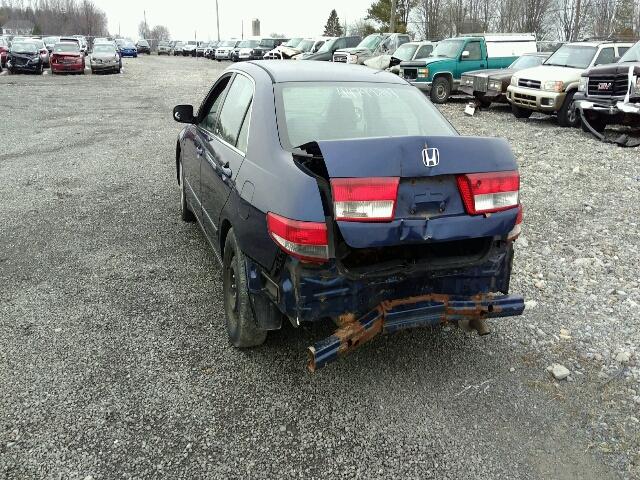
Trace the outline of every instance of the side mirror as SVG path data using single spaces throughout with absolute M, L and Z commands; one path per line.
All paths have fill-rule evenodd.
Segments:
M 466 59 L 470 56 L 470 52 L 465 50 L 465 51 L 462 52 L 461 57 L 462 59 Z
M 193 105 L 179 105 L 173 108 L 173 117 L 176 122 L 190 124 L 195 123 L 195 119 L 193 113 Z

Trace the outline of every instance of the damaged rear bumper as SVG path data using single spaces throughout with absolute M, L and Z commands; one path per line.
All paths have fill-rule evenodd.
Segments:
M 525 306 L 522 296 L 485 294 L 468 297 L 433 294 L 398 300 L 384 302 L 357 320 L 353 315 L 344 315 L 340 318 L 338 330 L 331 336 L 316 343 L 308 349 L 308 369 L 312 372 L 323 367 L 354 350 L 378 335 L 392 333 L 400 330 L 437 325 L 448 322 L 475 321 L 492 318 L 522 315 Z

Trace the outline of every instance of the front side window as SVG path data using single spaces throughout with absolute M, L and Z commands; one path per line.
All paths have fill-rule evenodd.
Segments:
M 599 65 L 613 63 L 615 56 L 615 52 L 613 47 L 602 48 L 594 64 L 595 65 Z
M 415 56 L 416 59 L 423 59 L 428 57 L 433 51 L 433 46 L 431 45 L 422 45 L 418 50 Z
M 352 82 L 292 82 L 280 84 L 276 90 L 278 127 L 281 143 L 286 149 L 292 149 L 313 141 L 355 139 L 361 138 L 440 135 L 444 136 L 456 134 L 451 126 L 419 90 L 405 85 L 398 85 Z
M 227 94 L 220 113 L 220 117 L 214 132 L 220 139 L 233 146 L 237 145 L 239 134 L 253 97 L 253 82 L 243 75 L 237 74 Z
M 205 104 L 201 108 L 208 113 L 200 121 L 200 127 L 212 134 L 215 132 L 216 127 L 221 104 L 224 97 L 224 93 L 229 81 L 230 76 L 227 76 L 219 81 L 214 87 L 209 97 L 205 100 Z
M 481 55 L 481 49 L 480 42 L 471 42 L 466 45 L 465 50 L 469 52 L 469 56 L 467 58 L 466 56 L 466 60 L 481 60 L 482 56 Z

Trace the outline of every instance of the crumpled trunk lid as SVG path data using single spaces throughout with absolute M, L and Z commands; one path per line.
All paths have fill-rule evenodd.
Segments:
M 343 178 L 400 177 L 394 219 L 388 222 L 337 221 L 337 225 L 346 244 L 353 248 L 374 248 L 461 240 L 487 237 L 506 236 L 515 225 L 517 208 L 488 215 L 467 215 L 457 186 L 456 175 L 461 174 L 517 170 L 517 163 L 509 145 L 504 139 L 454 136 L 440 137 L 425 137 L 416 136 L 349 140 L 319 141 L 318 144 L 330 179 Z

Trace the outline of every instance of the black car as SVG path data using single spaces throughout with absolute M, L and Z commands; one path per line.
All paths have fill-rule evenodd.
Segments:
M 257 46 L 253 48 L 250 59 L 255 60 L 262 60 L 265 54 L 270 51 L 284 43 L 285 43 L 290 39 L 282 38 L 262 38 Z
M 585 132 L 600 134 L 605 130 L 607 125 L 613 125 L 617 124 L 640 127 L 640 42 L 638 42 L 623 55 L 617 63 L 603 65 L 594 67 L 582 73 L 579 90 L 574 96 L 576 108 L 582 113 L 582 127 Z
M 41 54 L 41 50 L 42 40 L 26 40 L 14 41 L 12 44 L 9 53 L 7 67 L 11 73 L 28 72 L 42 74 L 45 66 L 45 62 Z
M 522 222 L 517 161 L 505 139 L 461 137 L 424 95 L 394 74 L 351 65 L 310 62 L 248 61 L 228 67 L 213 85 L 195 115 L 192 105 L 178 105 L 173 112 L 174 119 L 187 125 L 178 136 L 174 158 L 180 194 L 181 218 L 186 221 L 198 222 L 222 266 L 224 306 L 228 336 L 234 347 L 245 348 L 263 344 L 269 330 L 279 330 L 285 320 L 298 327 L 305 322 L 334 321 L 339 327 L 335 334 L 311 347 L 309 369 L 318 368 L 384 332 L 450 322 L 488 334 L 486 319 L 519 315 L 525 310 L 523 297 L 508 294 L 515 242 Z
M 150 55 L 151 53 L 151 47 L 147 40 L 143 39 L 140 39 L 136 44 L 138 54 L 146 54 Z
M 508 103 L 505 96 L 513 75 L 517 71 L 542 65 L 547 58 L 551 55 L 551 52 L 537 52 L 525 54 L 516 59 L 507 69 L 490 69 L 471 71 L 462 74 L 459 90 L 467 94 L 475 97 L 482 107 L 489 107 L 493 102 Z
M 348 48 L 352 48 L 358 45 L 362 39 L 360 36 L 350 36 L 348 37 L 343 37 L 335 38 L 324 43 L 321 48 L 317 52 L 305 57 L 305 60 L 324 61 L 333 61 L 333 54 L 338 50 Z

